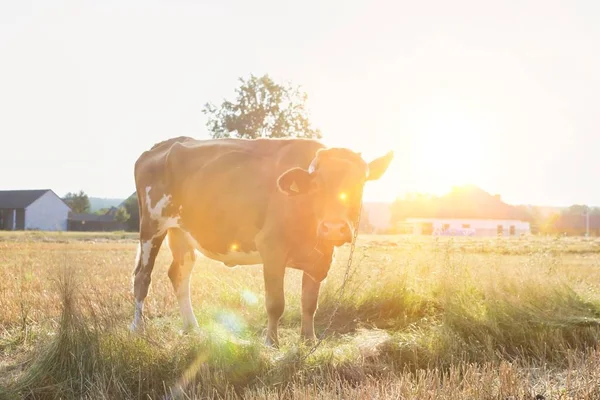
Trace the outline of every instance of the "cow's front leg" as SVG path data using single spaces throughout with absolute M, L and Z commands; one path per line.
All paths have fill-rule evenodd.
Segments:
M 284 311 L 285 306 L 284 287 L 284 283 L 285 265 L 277 263 L 276 265 L 265 263 L 264 268 L 265 296 L 265 302 L 268 319 L 267 329 L 266 344 L 279 349 L 278 332 L 278 327 L 279 321 Z
M 312 342 L 316 339 L 314 332 L 314 315 L 318 307 L 318 300 L 321 283 L 320 282 L 316 282 L 307 274 L 303 272 L 302 285 L 302 299 L 301 297 L 302 306 L 301 339 Z

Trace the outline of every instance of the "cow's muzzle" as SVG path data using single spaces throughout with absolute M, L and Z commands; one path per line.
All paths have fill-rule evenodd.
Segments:
M 345 243 L 351 243 L 353 236 L 353 229 L 350 224 L 346 221 L 342 220 L 330 220 L 328 221 L 322 221 L 319 225 L 318 230 L 318 234 L 321 239 L 326 241 L 331 242 L 335 245 L 339 246 Z

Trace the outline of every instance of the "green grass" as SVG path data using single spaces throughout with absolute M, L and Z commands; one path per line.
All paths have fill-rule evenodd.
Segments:
M 331 328 L 321 346 L 306 358 L 309 349 L 299 342 L 301 274 L 293 269 L 286 274 L 286 311 L 280 325 L 280 351 L 262 346 L 266 318 L 261 267 L 251 266 L 231 269 L 201 257 L 192 278 L 192 300 L 202 330 L 199 335 L 179 336 L 181 324 L 177 304 L 166 274 L 171 258 L 165 246 L 159 255 L 147 304 L 148 330 L 146 337 L 132 336 L 127 329 L 132 317 L 131 274 L 136 248 L 134 238 L 120 234 L 55 234 L 34 232 L 0 238 L 0 399 L 167 398 L 338 398 L 495 399 L 535 397 L 592 399 L 600 397 L 600 356 L 596 344 L 600 336 L 600 242 L 575 238 L 435 238 L 404 236 L 360 236 L 351 277 L 341 300 L 336 294 L 343 277 L 348 248 L 341 248 L 322 292 L 316 319 L 317 335 L 331 322 Z M 339 300 L 338 312 L 331 318 Z

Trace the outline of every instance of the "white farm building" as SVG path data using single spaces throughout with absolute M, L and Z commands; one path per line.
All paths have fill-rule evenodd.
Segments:
M 531 216 L 526 206 L 513 206 L 502 201 L 499 195 L 491 195 L 473 184 L 460 187 L 455 187 L 448 193 L 442 196 L 408 196 L 404 199 L 397 200 L 394 205 L 396 226 L 396 230 L 401 233 L 421 235 L 450 236 L 519 236 L 531 234 L 530 220 Z
M 402 222 L 404 230 L 418 235 L 425 234 L 439 236 L 516 236 L 527 235 L 531 233 L 530 224 L 529 222 L 513 219 L 485 219 L 439 218 L 408 218 Z
M 0 191 L 0 230 L 34 230 L 57 231 L 66 231 L 68 216 L 71 209 L 56 193 L 49 189 L 43 190 L 10 190 Z

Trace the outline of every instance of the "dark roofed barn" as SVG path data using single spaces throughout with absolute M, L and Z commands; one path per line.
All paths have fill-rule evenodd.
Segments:
M 78 213 L 69 212 L 68 225 L 68 230 L 73 231 L 92 231 L 96 232 L 109 231 L 118 231 L 127 229 L 124 223 L 120 222 L 115 219 L 116 213 L 118 209 L 115 207 L 111 207 L 106 213 L 102 214 Z
M 10 190 L 0 191 L 0 230 L 36 230 L 59 231 L 67 230 L 67 221 L 70 210 L 69 206 L 55 193 L 49 189 L 44 189 L 40 190 Z

